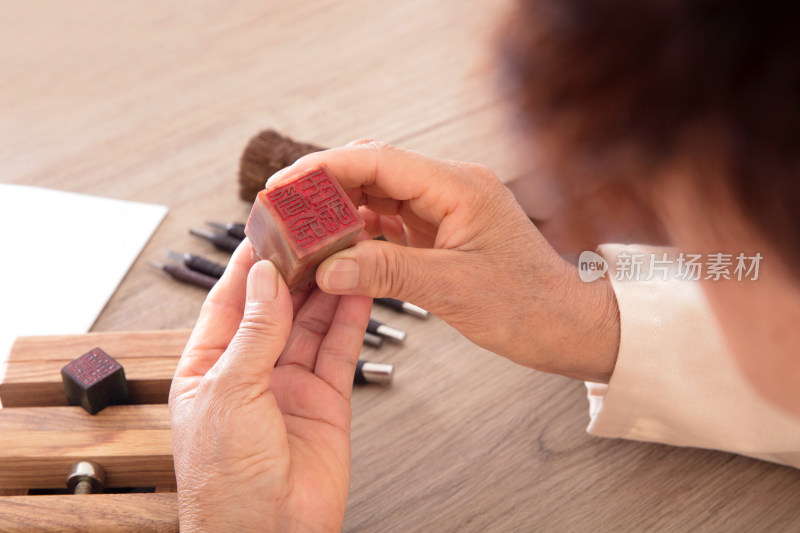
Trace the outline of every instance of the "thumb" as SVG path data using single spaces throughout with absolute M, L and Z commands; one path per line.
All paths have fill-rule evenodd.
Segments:
M 383 241 L 364 240 L 352 247 L 332 255 L 320 264 L 316 273 L 317 284 L 323 291 L 333 294 L 354 294 L 373 297 L 391 297 L 414 303 L 444 318 L 451 306 L 447 300 L 457 291 L 448 290 L 455 287 L 458 281 L 454 274 L 463 269 L 464 254 L 450 250 L 414 248 Z
M 230 377 L 238 384 L 243 384 L 249 381 L 268 382 L 273 368 L 285 345 L 291 329 L 292 319 L 292 302 L 287 286 L 274 265 L 270 261 L 264 260 L 254 264 L 248 273 L 244 314 L 238 329 L 226 350 L 215 365 L 220 378 Z

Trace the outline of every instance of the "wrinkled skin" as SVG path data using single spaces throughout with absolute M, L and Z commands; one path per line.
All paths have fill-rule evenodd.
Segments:
M 211 291 L 178 366 L 170 394 L 174 459 L 178 486 L 181 529 L 187 531 L 337 531 L 341 529 L 349 487 L 350 455 L 350 398 L 353 376 L 371 306 L 370 299 L 356 296 L 336 297 L 317 290 L 293 298 L 270 262 L 262 261 L 253 266 L 249 243 L 245 240 L 234 255 L 224 276 Z

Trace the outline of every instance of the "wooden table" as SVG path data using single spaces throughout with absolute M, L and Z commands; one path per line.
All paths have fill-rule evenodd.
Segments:
M 492 42 L 507 3 L 450 0 L 277 2 L 261 1 L 133 2 L 14 0 L 3 2 L 0 31 L 0 180 L 170 206 L 168 215 L 95 324 L 94 331 L 191 328 L 204 297 L 202 290 L 177 284 L 146 265 L 146 259 L 161 259 L 166 248 L 224 257 L 186 232 L 208 220 L 243 220 L 250 208 L 236 197 L 238 158 L 248 138 L 267 126 L 304 141 L 332 147 L 360 137 L 381 139 L 442 157 L 481 162 L 495 169 L 504 180 L 514 178 L 520 155 L 506 126 L 506 110 L 494 87 Z M 377 308 L 373 315 L 410 332 L 406 346 L 365 349 L 364 357 L 396 364 L 396 382 L 392 388 L 359 388 L 354 395 L 352 486 L 345 531 L 449 531 L 800 530 L 800 475 L 799 471 L 724 453 L 594 438 L 586 435 L 587 405 L 583 384 L 518 367 L 472 345 L 440 320 L 421 321 Z

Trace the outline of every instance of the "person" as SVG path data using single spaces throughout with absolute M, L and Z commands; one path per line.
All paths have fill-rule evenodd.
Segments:
M 477 344 L 522 365 L 587 381 L 592 406 L 590 431 L 596 434 L 725 449 L 800 467 L 800 329 L 800 232 L 798 162 L 800 131 L 800 40 L 793 28 L 792 3 L 697 0 L 656 1 L 590 0 L 579 2 L 524 1 L 506 31 L 503 58 L 539 164 L 559 180 L 546 183 L 562 200 L 563 224 L 587 240 L 603 211 L 634 205 L 662 222 L 674 247 L 611 245 L 598 248 L 609 274 L 589 282 L 554 249 L 491 170 L 479 165 L 441 160 L 369 140 L 305 156 L 270 179 L 276 182 L 322 166 L 337 178 L 364 215 L 369 235 L 383 234 L 388 242 L 365 239 L 325 260 L 317 270 L 316 289 L 292 296 L 272 263 L 251 261 L 247 240 L 240 246 L 221 280 L 210 293 L 175 373 L 170 400 L 181 526 L 188 530 L 338 530 L 343 522 L 349 483 L 349 403 L 353 374 L 372 297 L 397 297 L 427 308 Z M 690 255 L 708 259 L 702 275 L 685 277 Z M 630 268 L 639 256 L 638 268 L 657 274 L 637 280 Z

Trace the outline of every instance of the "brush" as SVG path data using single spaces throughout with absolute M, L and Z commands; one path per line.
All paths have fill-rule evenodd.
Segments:
M 286 136 L 280 134 L 272 129 L 268 129 L 260 132 L 250 140 L 243 153 L 240 160 L 239 179 L 239 195 L 241 199 L 250 202 L 254 201 L 258 192 L 264 189 L 266 181 L 272 174 L 292 164 L 301 157 L 310 153 L 324 150 L 324 148 L 310 144 L 297 142 Z

